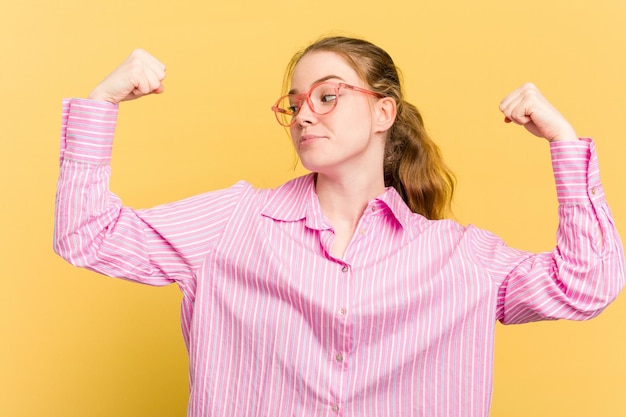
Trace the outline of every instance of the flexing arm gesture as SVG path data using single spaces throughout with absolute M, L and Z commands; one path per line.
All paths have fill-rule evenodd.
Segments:
M 530 132 L 536 136 L 547 139 L 549 142 L 571 140 L 579 140 L 573 128 L 569 123 L 546 99 L 539 91 L 535 85 L 527 83 L 506 96 L 502 101 L 500 105 L 500 109 L 505 116 L 505 122 L 509 123 L 512 122 L 522 125 Z
M 106 101 L 113 103 L 136 99 L 145 95 L 162 93 L 164 89 L 163 82 L 165 75 L 166 67 L 155 58 L 145 51 L 140 49 L 136 49 L 110 74 L 99 84 L 95 88 L 90 94 L 88 98 L 93 100 Z

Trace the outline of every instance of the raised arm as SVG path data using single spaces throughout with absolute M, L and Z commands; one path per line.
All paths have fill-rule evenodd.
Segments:
M 598 163 L 594 143 L 589 139 L 579 139 L 571 125 L 541 94 L 533 84 L 526 84 L 507 96 L 500 105 L 506 121 L 522 125 L 530 132 L 549 141 L 559 204 L 559 226 L 557 232 L 557 246 L 550 252 L 531 254 L 506 247 L 500 239 L 486 232 L 474 230 L 476 247 L 481 261 L 495 278 L 500 287 L 497 318 L 506 324 L 560 318 L 583 320 L 596 316 L 615 298 L 624 286 L 624 251 L 600 182 Z
M 209 251 L 214 247 L 226 222 L 240 198 L 245 187 L 239 184 L 228 189 L 204 194 L 178 202 L 146 210 L 136 210 L 123 206 L 119 198 L 109 191 L 110 161 L 119 102 L 163 91 L 164 66 L 144 51 L 136 50 L 122 64 L 94 89 L 89 99 L 64 100 L 61 142 L 61 163 L 57 190 L 55 215 L 54 250 L 70 263 L 104 274 L 154 285 L 162 285 L 175 281 L 180 284 L 193 286 L 196 272 Z

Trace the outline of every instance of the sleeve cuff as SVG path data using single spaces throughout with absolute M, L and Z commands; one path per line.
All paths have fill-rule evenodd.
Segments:
M 61 160 L 68 159 L 95 164 L 109 164 L 111 157 L 113 140 L 119 105 L 111 103 L 84 99 L 71 98 L 63 100 L 63 112 L 61 138 Z
M 587 202 L 603 199 L 604 193 L 600 181 L 596 150 L 593 140 L 588 138 L 582 138 L 578 141 L 550 142 L 550 148 L 557 192 L 557 197 L 560 204 Z

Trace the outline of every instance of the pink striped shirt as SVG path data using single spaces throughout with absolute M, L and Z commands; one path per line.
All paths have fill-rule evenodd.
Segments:
M 190 389 L 188 416 L 373 416 L 483 417 L 489 414 L 495 320 L 512 323 L 561 318 L 582 320 L 597 316 L 617 295 L 624 284 L 624 253 L 600 184 L 596 154 L 592 140 L 550 144 L 559 201 L 558 246 L 551 252 L 533 254 L 509 248 L 497 236 L 472 226 L 464 227 L 450 220 L 431 221 L 411 212 L 393 188 L 370 202 L 342 259 L 332 256 L 333 229 L 321 212 L 311 175 L 298 178 L 275 189 L 256 189 L 245 183 L 147 210 L 127 209 L 108 189 L 111 151 L 118 107 L 110 104 L 78 99 L 64 102 L 54 245 L 56 252 L 71 263 L 104 274 L 153 285 L 177 283 L 183 292 L 182 326 L 190 361 Z

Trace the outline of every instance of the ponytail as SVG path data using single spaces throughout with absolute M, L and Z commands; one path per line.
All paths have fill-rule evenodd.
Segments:
M 445 218 L 451 211 L 451 202 L 455 184 L 455 177 L 444 162 L 438 147 L 426 132 L 421 114 L 414 105 L 402 100 L 397 106 L 397 118 L 391 129 L 385 151 L 384 171 L 385 175 L 385 185 L 394 187 L 412 211 L 433 220 Z

